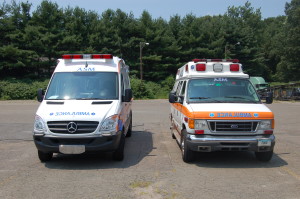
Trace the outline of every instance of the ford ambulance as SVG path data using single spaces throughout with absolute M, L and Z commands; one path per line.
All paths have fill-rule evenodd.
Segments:
M 172 137 L 177 140 L 181 148 L 183 161 L 190 162 L 194 160 L 196 152 L 229 151 L 251 151 L 255 152 L 256 158 L 262 161 L 268 161 L 272 158 L 275 141 L 275 136 L 273 135 L 274 125 L 274 116 L 271 110 L 262 103 L 249 79 L 249 76 L 243 72 L 242 67 L 238 60 L 206 59 L 194 59 L 178 69 L 175 84 L 169 96 L 169 101 L 171 104 L 171 112 L 170 116 Z
M 124 157 L 124 151 L 125 137 L 131 136 L 132 122 L 132 113 L 131 108 L 132 98 L 132 94 L 129 77 L 129 67 L 125 64 L 124 60 L 109 54 L 67 54 L 60 58 L 45 93 L 40 89 L 38 92 L 38 99 L 41 103 L 36 113 L 34 125 L 33 136 L 34 142 L 37 148 L 39 160 L 43 162 L 51 160 L 53 153 L 72 154 L 79 154 L 87 152 L 92 152 L 109 151 L 113 152 L 113 159 L 121 161 Z

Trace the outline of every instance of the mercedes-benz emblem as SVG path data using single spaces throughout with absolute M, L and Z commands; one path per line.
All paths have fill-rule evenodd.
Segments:
M 232 127 L 230 128 L 234 129 L 238 129 L 238 125 L 234 124 L 230 126 Z
M 77 124 L 74 122 L 69 122 L 67 126 L 67 129 L 69 133 L 75 133 L 77 130 Z

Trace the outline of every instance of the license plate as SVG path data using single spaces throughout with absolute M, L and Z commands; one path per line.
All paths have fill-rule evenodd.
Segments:
M 258 140 L 258 146 L 271 146 L 271 140 L 267 139 L 260 139 L 262 140 Z
M 65 154 L 80 154 L 85 152 L 85 146 L 83 145 L 59 145 L 59 152 Z

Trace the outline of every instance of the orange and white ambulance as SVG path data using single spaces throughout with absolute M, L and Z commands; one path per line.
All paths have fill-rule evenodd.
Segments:
M 175 85 L 169 96 L 169 101 L 171 104 L 171 112 L 170 116 L 172 137 L 177 140 L 181 147 L 183 161 L 188 162 L 193 161 L 195 157 L 195 152 L 228 151 L 254 151 L 257 158 L 262 161 L 268 161 L 272 158 L 275 141 L 275 136 L 273 135 L 274 125 L 274 116 L 271 110 L 262 103 L 249 79 L 249 76 L 243 72 L 242 67 L 238 60 L 206 59 L 194 59 L 178 69 Z
M 129 77 L 129 69 L 124 60 L 109 54 L 69 54 L 62 56 L 52 76 L 45 94 L 42 90 L 38 90 L 38 99 L 41 103 L 36 113 L 34 125 L 33 136 L 34 142 L 37 148 L 39 159 L 43 162 L 51 160 L 53 153 L 72 154 L 79 154 L 87 152 L 112 151 L 114 160 L 123 160 L 124 156 L 124 149 L 125 137 L 131 136 L 132 120 L 132 113 L 131 108 L 132 98 L 132 94 Z

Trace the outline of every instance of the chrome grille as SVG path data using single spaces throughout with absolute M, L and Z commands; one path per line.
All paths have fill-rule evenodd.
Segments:
M 91 133 L 95 131 L 97 129 L 99 122 L 93 121 L 48 121 L 47 124 L 50 131 L 54 133 L 67 134 L 80 134 Z M 68 125 L 71 123 L 72 123 L 76 125 L 76 130 L 71 131 L 68 129 Z
M 258 121 L 208 121 L 210 128 L 211 131 L 214 132 L 255 132 L 257 128 L 258 124 Z

